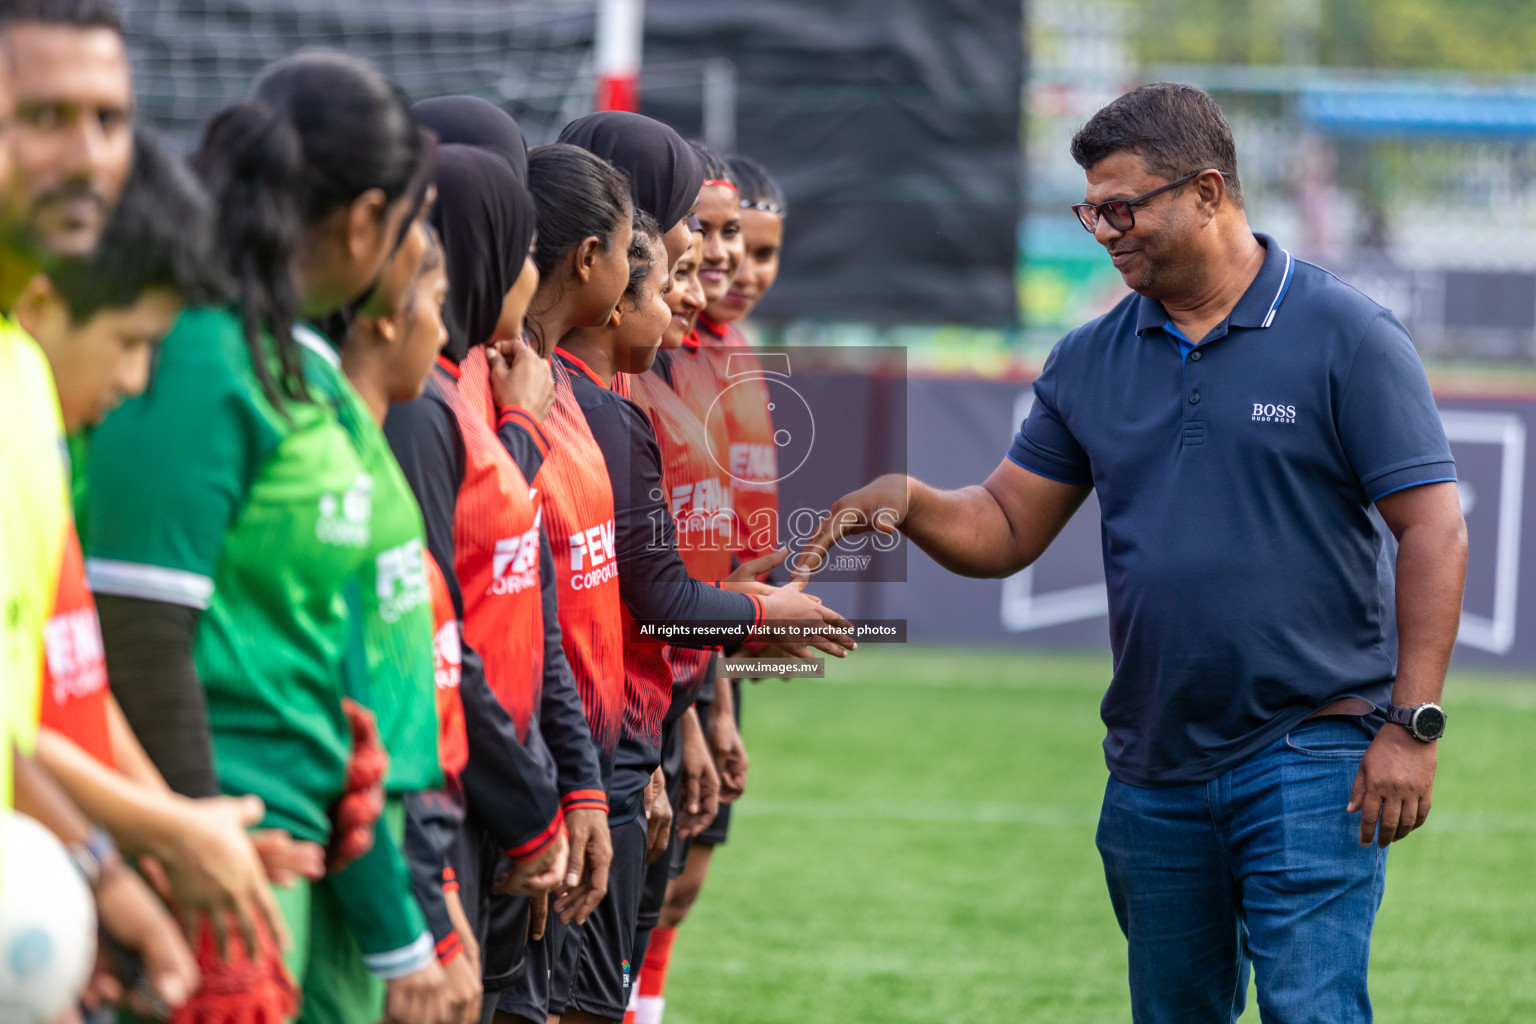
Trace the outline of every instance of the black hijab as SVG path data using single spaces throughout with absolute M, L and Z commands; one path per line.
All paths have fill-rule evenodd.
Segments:
M 536 215 L 532 198 L 503 159 L 486 150 L 464 145 L 446 145 L 438 148 L 435 160 L 436 202 L 429 217 L 443 244 L 449 288 L 443 316 L 449 339 L 442 353 L 457 364 L 472 346 L 490 342 L 500 316 L 505 296 L 522 270 L 535 231 Z
M 510 114 L 486 100 L 467 96 L 449 96 L 420 101 L 412 109 L 419 122 L 436 133 L 440 144 L 472 146 L 493 152 L 508 162 L 520 184 L 527 185 L 527 145 L 520 128 Z
M 705 164 L 702 157 L 672 128 L 651 118 L 631 112 L 605 111 L 583 116 L 568 124 L 561 133 L 558 141 L 578 146 L 604 159 L 629 175 L 633 203 L 655 217 L 664 232 L 681 221 L 695 201 L 705 178 Z

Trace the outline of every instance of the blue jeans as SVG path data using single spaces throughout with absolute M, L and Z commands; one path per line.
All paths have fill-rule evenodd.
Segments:
M 1111 779 L 1106 790 L 1097 837 L 1115 913 L 1127 940 L 1133 1019 L 1137 1024 L 1229 1024 L 1243 1013 L 1251 962 L 1263 1024 L 1366 1024 L 1373 1018 L 1366 984 L 1371 930 L 1383 891 L 1386 850 L 1358 845 L 1359 815 L 1345 813 L 1356 771 L 1372 736 L 1357 719 L 1333 717 L 1308 720 L 1250 761 L 1207 783 L 1160 789 L 1139 788 Z

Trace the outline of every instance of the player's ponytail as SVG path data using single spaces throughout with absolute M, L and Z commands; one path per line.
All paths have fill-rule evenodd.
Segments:
M 210 119 L 192 163 L 214 200 L 218 245 L 233 292 L 238 301 L 254 370 L 267 399 L 280 407 L 282 397 L 307 397 L 292 331 L 297 315 L 298 301 L 293 259 L 303 230 L 298 198 L 303 176 L 303 145 L 290 123 L 261 101 L 247 101 L 225 108 Z M 275 340 L 280 381 L 275 381 L 260 339 L 264 330 Z
M 192 162 L 207 184 L 218 213 L 218 243 L 243 316 L 246 337 L 263 391 L 277 405 L 287 398 L 307 398 L 300 354 L 291 334 L 303 302 L 295 262 L 307 229 L 371 189 L 382 191 L 388 208 L 400 200 L 421 199 L 432 181 L 432 138 L 418 126 L 404 94 L 369 63 L 340 53 L 306 51 L 278 61 L 262 71 L 248 99 L 222 111 L 211 120 Z M 264 330 L 274 340 L 277 372 L 275 380 L 260 336 Z M 371 292 L 372 282 L 364 282 L 359 294 Z M 338 305 L 359 297 L 343 296 Z
M 533 148 L 528 158 L 528 189 L 533 198 L 537 216 L 537 241 L 534 258 L 542 280 L 560 286 L 556 271 L 576 246 L 588 237 L 597 236 L 605 249 L 611 247 L 622 224 L 634 216 L 627 175 L 602 159 L 574 145 L 556 143 Z M 539 326 L 531 319 L 526 329 L 537 337 Z M 546 351 L 542 337 L 538 337 L 538 349 Z

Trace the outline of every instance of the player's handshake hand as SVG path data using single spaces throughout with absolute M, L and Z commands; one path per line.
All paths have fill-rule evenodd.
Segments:
M 839 499 L 832 507 L 791 565 L 794 580 L 805 581 L 826 566 L 831 549 L 843 538 L 873 532 L 893 535 L 905 520 L 909 506 L 909 478 L 903 474 L 888 474 Z
M 778 653 L 801 658 L 809 658 L 813 649 L 841 658 L 858 646 L 852 639 L 853 625 L 840 614 L 824 605 L 819 598 L 804 593 L 805 583 L 798 580 L 777 588 L 770 588 L 762 597 L 764 627 L 793 625 L 797 630 L 794 639 L 773 641 L 778 644 Z

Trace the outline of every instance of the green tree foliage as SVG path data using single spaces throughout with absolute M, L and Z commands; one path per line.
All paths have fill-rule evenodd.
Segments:
M 1138 33 L 1139 55 L 1144 63 L 1280 64 L 1299 55 L 1326 66 L 1450 70 L 1501 73 L 1536 72 L 1536 0 L 1132 0 L 1142 30 Z

